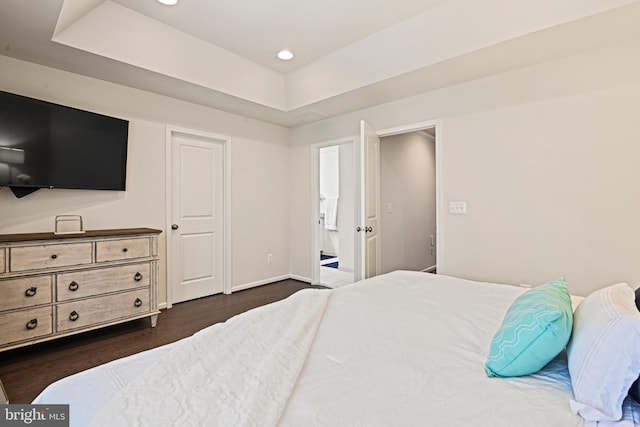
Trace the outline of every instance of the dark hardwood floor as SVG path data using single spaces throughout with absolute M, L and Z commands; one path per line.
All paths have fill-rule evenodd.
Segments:
M 280 300 L 302 289 L 313 287 L 309 284 L 293 280 L 282 281 L 226 295 L 220 294 L 174 305 L 171 309 L 161 311 L 156 328 L 150 328 L 149 319 L 136 320 L 119 325 L 39 344 L 0 353 L 0 377 L 8 394 L 11 403 L 29 403 L 49 384 L 59 379 L 104 363 L 178 340 L 191 335 L 199 330 L 216 323 L 224 321 L 235 315 L 256 307 Z

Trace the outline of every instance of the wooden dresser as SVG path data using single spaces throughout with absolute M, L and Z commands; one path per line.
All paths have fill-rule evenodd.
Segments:
M 6 350 L 144 317 L 150 317 L 152 328 L 156 325 L 158 310 L 158 237 L 160 230 L 141 228 L 129 229 L 96 230 L 70 235 L 57 235 L 53 233 L 11 234 L 0 235 L 0 351 Z

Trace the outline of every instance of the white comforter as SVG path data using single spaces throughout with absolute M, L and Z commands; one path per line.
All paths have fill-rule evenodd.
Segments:
M 483 368 L 491 339 L 511 302 L 526 289 L 511 286 L 474 282 L 445 276 L 411 272 L 395 272 L 331 291 L 302 291 L 284 301 L 262 307 L 205 330 L 166 349 L 158 349 L 82 373 L 51 386 L 33 403 L 71 403 L 71 425 L 85 425 L 91 415 L 94 423 L 107 425 L 264 426 L 581 426 L 586 424 L 570 411 L 571 385 L 563 353 L 538 374 L 512 379 L 488 378 Z M 90 396 L 88 382 L 102 376 L 107 386 Z M 633 426 L 633 412 L 640 413 L 638 405 L 626 407 L 626 420 L 615 426 Z M 153 363 L 144 374 L 132 374 L 129 366 L 143 363 Z
M 114 395 L 92 418 L 91 426 L 221 426 L 274 425 L 278 422 L 301 370 L 321 319 L 330 293 L 317 290 L 304 290 L 280 303 L 247 312 L 230 320 L 199 332 L 163 356 L 141 375 L 126 385 L 121 392 Z

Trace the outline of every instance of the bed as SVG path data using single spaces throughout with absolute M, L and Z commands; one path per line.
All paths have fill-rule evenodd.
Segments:
M 640 419 L 640 405 L 625 397 L 621 421 L 586 422 L 570 405 L 573 395 L 566 351 L 561 351 L 548 365 L 531 375 L 507 378 L 488 377 L 485 367 L 493 339 L 511 305 L 528 289 L 522 287 L 479 282 L 421 272 L 397 271 L 333 290 L 305 289 L 281 301 L 251 310 L 175 343 L 117 360 L 50 384 L 32 403 L 37 404 L 70 403 L 70 425 L 262 426 L 477 426 L 634 426 Z M 574 309 L 581 298 L 571 297 Z

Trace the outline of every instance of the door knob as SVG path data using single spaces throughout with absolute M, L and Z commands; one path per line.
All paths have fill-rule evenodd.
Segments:
M 373 230 L 371 226 L 367 226 L 369 227 L 365 227 L 365 232 L 372 232 L 372 230 Z
M 364 229 L 362 227 L 358 226 L 357 225 L 356 232 L 360 232 Z
M 179 228 L 178 224 L 172 224 L 171 227 L 172 230 L 177 230 Z

